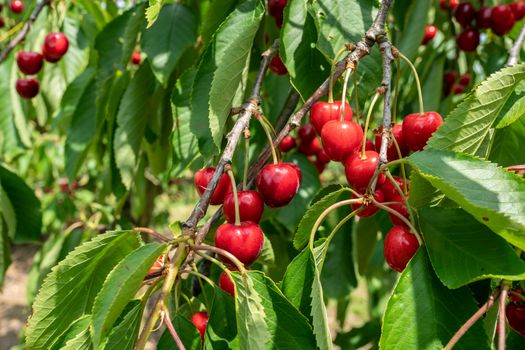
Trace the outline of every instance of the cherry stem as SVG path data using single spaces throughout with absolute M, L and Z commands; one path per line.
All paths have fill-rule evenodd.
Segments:
M 506 318 L 505 309 L 508 292 L 511 286 L 505 281 L 501 282 L 503 284 L 499 298 L 498 313 L 498 350 L 505 350 L 506 326 Z
M 375 105 L 380 95 L 378 92 L 376 92 L 371 102 L 370 106 L 368 110 L 367 117 L 366 117 L 364 130 L 362 143 L 361 154 L 361 160 L 367 159 L 365 151 L 366 147 L 367 135 L 368 130 L 372 112 Z
M 399 89 L 400 71 L 400 66 L 398 60 L 395 60 L 396 70 L 396 74 L 394 91 L 393 110 L 393 116 L 392 121 L 393 119 L 393 124 L 395 124 L 397 120 L 397 105 L 399 93 Z
M 374 199 L 376 198 L 371 198 L 373 205 L 374 205 L 394 215 L 404 222 L 410 229 L 411 231 L 416 237 L 420 246 L 423 245 L 423 241 L 419 234 L 412 223 L 401 214 L 397 211 L 382 203 Z M 410 211 L 409 207 L 406 208 Z
M 349 77 L 352 71 L 352 69 L 347 69 L 344 80 L 342 95 L 340 107 L 340 121 L 344 121 L 345 120 L 344 111 L 345 113 L 346 97 L 347 88 Z
M 230 166 L 227 170 L 227 173 L 230 178 L 231 182 L 232 189 L 234 201 L 235 215 L 235 224 L 236 226 L 240 226 L 240 216 L 239 205 L 237 188 L 234 174 Z
M 184 271 L 184 272 L 195 276 L 199 278 L 199 280 L 202 279 L 206 281 L 206 282 L 212 286 L 215 286 L 215 284 L 211 279 L 197 271 L 193 270 L 187 270 L 189 271 Z
M 422 91 L 421 85 L 417 71 L 415 67 L 409 59 L 400 52 L 399 53 L 399 57 L 403 59 L 409 66 L 412 69 L 416 83 L 417 88 L 418 92 L 419 105 L 420 109 L 420 114 L 423 115 L 424 113 L 424 107 Z
M 406 196 L 406 192 L 402 190 L 391 174 L 388 168 L 384 173 L 385 173 L 387 177 L 392 183 L 401 196 L 403 200 L 403 202 L 407 209 L 409 213 L 409 216 L 411 224 L 415 227 L 415 222 L 413 217 L 411 208 L 409 204 L 408 199 Z M 405 191 L 406 191 L 406 182 L 405 185 Z
M 212 252 L 216 254 L 221 255 L 225 257 L 231 261 L 238 269 L 240 271 L 244 274 L 245 274 L 246 270 L 244 267 L 243 263 L 234 256 L 234 255 L 227 251 L 223 249 L 216 247 L 203 244 L 199 244 L 201 245 L 188 245 L 189 248 L 194 251 L 207 251 Z M 215 259 L 214 263 L 217 263 L 217 260 Z M 206 256 L 210 259 L 212 257 Z
M 273 161 L 274 164 L 278 164 L 278 159 L 272 137 L 264 120 L 262 117 L 262 113 L 258 112 L 256 114 L 256 118 L 259 122 L 265 133 L 269 142 L 270 147 Z
M 136 227 L 132 229 L 134 230 L 133 231 L 141 233 L 150 235 L 151 236 L 162 242 L 166 242 L 167 243 L 171 241 L 166 237 L 160 233 L 152 229 L 145 227 Z
M 247 179 L 248 175 L 249 165 L 250 153 L 249 155 L 250 149 L 250 139 L 249 132 L 250 131 L 246 132 L 247 128 L 245 131 L 245 152 L 244 165 L 243 176 L 242 189 L 245 191 L 247 188 Z
M 405 168 L 405 164 L 403 163 L 400 164 L 402 178 L 403 182 L 403 189 L 405 194 L 408 192 L 407 183 L 406 173 Z M 393 134 L 391 136 L 391 140 L 392 140 L 396 148 L 396 149 L 399 159 L 403 158 L 399 145 Z
M 520 298 L 521 300 L 521 301 L 525 302 L 525 296 L 518 293 L 514 291 L 510 290 L 509 289 L 509 294 L 511 294 L 515 296 Z
M 222 262 L 206 254 L 200 252 L 196 252 L 197 254 L 198 255 L 205 259 L 210 261 L 215 264 L 225 272 L 228 276 L 234 285 L 235 287 L 236 285 L 235 281 L 232 277 L 232 271 L 227 268 Z M 243 266 L 242 271 L 240 268 L 239 270 L 243 276 L 243 278 L 246 274 L 247 271 Z M 239 268 L 239 266 L 236 267 Z
M 186 349 L 180 338 L 177 333 L 171 321 L 167 308 L 164 308 L 162 312 L 165 314 L 164 321 L 169 331 L 179 350 L 186 350 Z
M 357 65 L 359 64 L 356 64 L 354 70 L 354 77 L 353 81 L 354 85 L 354 96 L 355 100 L 356 118 L 356 122 L 359 123 L 360 115 L 360 111 L 358 95 L 358 88 L 357 69 Z
M 333 103 L 333 96 L 334 70 L 336 65 L 340 58 L 343 53 L 347 50 L 346 47 L 342 47 L 336 54 L 333 61 L 332 60 L 330 75 L 329 82 L 328 101 L 329 103 Z

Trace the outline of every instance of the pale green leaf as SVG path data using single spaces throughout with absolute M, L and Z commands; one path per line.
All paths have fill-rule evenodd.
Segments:
M 149 0 L 149 5 L 146 9 L 147 28 L 150 28 L 157 20 L 163 4 L 164 4 L 165 0 Z

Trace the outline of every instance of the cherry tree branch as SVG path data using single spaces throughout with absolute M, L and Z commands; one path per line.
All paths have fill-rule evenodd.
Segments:
M 509 50 L 509 57 L 506 65 L 509 66 L 513 66 L 517 64 L 518 63 L 523 44 L 525 40 L 525 24 L 524 24 L 517 38 L 512 46 Z
M 7 58 L 11 51 L 21 42 L 25 39 L 32 25 L 36 20 L 42 11 L 44 7 L 50 5 L 52 0 L 40 0 L 37 4 L 34 10 L 31 14 L 27 21 L 24 25 L 22 29 L 15 38 L 11 40 L 7 47 L 0 53 L 0 63 L 4 62 Z

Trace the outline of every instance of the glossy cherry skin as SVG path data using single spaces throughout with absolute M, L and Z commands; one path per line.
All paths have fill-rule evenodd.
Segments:
M 379 209 L 379 208 L 370 203 L 366 205 L 365 205 L 363 210 L 360 211 L 357 215 L 357 216 L 362 217 L 369 217 L 374 215 Z M 374 194 L 374 199 L 379 202 L 383 202 L 384 201 L 384 197 L 383 193 L 379 188 Z M 364 206 L 360 204 L 352 204 L 351 206 L 353 211 L 356 210 L 362 206 Z M 357 196 L 353 194 L 352 195 L 352 199 L 358 198 L 357 197 Z
M 423 149 L 432 135 L 443 123 L 442 117 L 436 112 L 426 112 L 422 115 L 416 113 L 410 114 L 406 116 L 402 123 L 403 129 L 403 135 L 406 145 L 413 151 L 418 151 Z
M 140 65 L 141 63 L 141 53 L 138 51 L 134 51 L 131 56 L 131 60 L 132 64 L 136 65 Z
M 17 64 L 21 72 L 28 75 L 32 75 L 37 74 L 41 70 L 43 63 L 43 57 L 40 53 L 32 52 L 28 52 L 22 51 L 17 54 L 16 58 Z
M 513 303 L 509 303 L 506 307 L 506 316 L 510 326 L 511 326 L 514 331 L 523 336 L 525 336 L 525 305 Z
M 227 174 L 223 173 L 213 194 L 212 193 L 210 204 L 215 205 L 219 205 L 223 203 L 226 196 L 231 190 L 231 180 Z M 215 167 L 207 167 L 209 168 L 204 168 L 196 172 L 194 179 L 194 183 L 199 195 L 203 194 L 212 178 L 215 171 Z
M 396 271 L 401 272 L 403 271 L 410 260 L 416 253 L 419 247 L 419 244 L 414 234 L 412 234 L 408 228 L 404 226 L 399 226 L 395 225 L 386 235 L 384 242 L 384 256 L 386 261 L 391 268 Z
M 240 226 L 228 223 L 222 224 L 217 230 L 215 236 L 215 246 L 225 250 L 232 254 L 240 261 L 244 264 L 249 265 L 256 261 L 260 253 L 263 246 L 264 238 L 263 232 L 257 224 L 253 222 L 241 222 Z M 229 264 L 231 264 L 230 260 L 221 255 L 220 257 L 223 261 Z
M 457 21 L 461 26 L 466 27 L 472 22 L 476 15 L 476 11 L 472 4 L 469 2 L 465 2 L 458 5 L 454 12 L 454 15 Z
M 354 122 L 350 121 L 331 120 L 324 125 L 321 133 L 321 137 L 324 150 L 329 157 L 331 159 L 335 161 L 342 161 L 349 156 L 356 150 L 358 149 L 362 142 L 363 138 L 363 131 L 360 125 Z
M 393 183 L 390 180 L 386 179 L 381 188 L 380 188 L 383 193 L 385 202 L 391 202 L 398 198 L 400 195 Z M 401 177 L 397 176 L 393 176 L 394 180 L 398 184 L 402 191 L 404 191 L 403 179 Z M 410 182 L 407 178 L 407 191 L 409 188 Z
M 193 314 L 191 319 L 193 324 L 197 329 L 200 334 L 202 342 L 204 340 L 204 336 L 208 322 L 208 314 L 205 312 L 198 312 L 194 314 Z
M 311 142 L 307 143 L 301 143 L 298 148 L 299 152 L 307 156 L 312 156 L 316 154 L 321 149 L 321 145 L 319 141 L 316 136 Z
M 404 139 L 403 133 L 403 129 L 402 124 L 395 124 L 392 128 L 392 132 L 401 152 L 401 156 L 405 156 L 409 153 L 409 149 Z M 389 161 L 399 159 L 399 155 L 396 146 L 392 140 L 390 140 L 390 143 L 387 149 L 387 158 Z M 375 139 L 375 149 L 380 151 L 382 140 L 382 127 L 379 127 Z
M 46 61 L 53 63 L 58 61 L 65 55 L 68 50 L 69 46 L 69 42 L 67 38 L 63 33 L 59 32 L 54 32 L 47 35 L 45 39 L 43 44 L 42 53 Z
M 282 152 L 288 152 L 296 147 L 296 143 L 295 138 L 289 135 L 286 135 L 283 139 L 279 145 L 279 150 Z
M 330 162 L 330 159 L 326 153 L 321 147 L 317 152 L 316 154 L 316 158 L 319 163 L 322 164 L 326 164 Z
M 309 143 L 314 139 L 316 138 L 316 131 L 312 124 L 305 124 L 299 128 L 298 135 L 301 143 Z
M 283 18 L 283 10 L 287 3 L 287 0 L 268 0 L 268 7 L 270 15 L 275 18 L 276 25 L 280 28 L 282 26 Z
M 345 169 L 345 174 L 348 182 L 353 188 L 359 192 L 364 192 L 368 186 L 368 185 L 374 174 L 379 161 L 379 154 L 374 151 L 365 151 L 366 158 L 362 160 L 360 152 L 355 152 L 346 159 L 344 163 Z M 379 174 L 377 185 L 381 186 L 385 179 L 384 174 Z
M 12 0 L 10 3 L 10 8 L 12 12 L 17 13 L 21 13 L 23 10 L 24 6 L 23 1 L 19 0 Z
M 479 9 L 479 10 L 476 16 L 477 27 L 481 28 L 486 29 L 491 27 L 491 14 L 492 10 L 490 7 L 484 6 Z
M 334 120 L 340 120 L 341 114 L 340 110 L 340 106 L 342 105 L 341 101 L 335 101 L 332 103 L 321 101 L 317 101 L 312 107 L 310 111 L 310 121 L 319 135 L 321 134 L 323 126 L 329 121 Z M 347 121 L 352 121 L 352 111 L 350 105 L 347 103 L 345 103 L 344 119 Z
M 266 205 L 272 208 L 281 207 L 287 205 L 293 198 L 297 192 L 301 183 L 302 175 L 300 170 L 294 163 L 281 163 L 277 164 L 269 164 L 263 167 L 256 177 L 256 186 L 263 198 Z
M 422 45 L 425 45 L 435 37 L 438 31 L 437 27 L 433 25 L 427 25 L 425 29 L 425 33 L 422 41 Z
M 511 7 L 507 5 L 497 5 L 492 8 L 491 15 L 491 28 L 494 33 L 500 36 L 502 36 L 509 32 L 512 28 L 515 22 L 515 18 L 513 13 Z
M 222 272 L 219 278 L 219 287 L 223 290 L 228 293 L 233 297 L 235 297 L 235 289 L 234 285 L 232 281 L 226 272 Z M 234 270 L 233 268 L 230 268 L 230 270 Z M 238 270 L 236 269 L 235 269 L 236 272 Z
M 473 29 L 466 29 L 460 33 L 457 38 L 457 43 L 459 48 L 464 51 L 467 52 L 471 52 L 475 51 L 478 45 L 480 40 L 479 33 L 477 30 Z
M 275 55 L 270 62 L 269 67 L 270 70 L 277 75 L 284 75 L 288 74 L 287 68 L 286 67 L 279 56 Z
M 390 204 L 389 207 L 397 212 L 407 219 L 409 219 L 409 212 L 407 208 L 404 204 L 402 196 L 398 193 L 395 196 L 389 199 L 389 202 L 396 202 L 396 204 Z M 389 213 L 389 217 L 391 221 L 394 225 L 397 225 L 406 226 L 405 222 L 402 219 L 395 215 L 391 213 Z M 408 196 L 409 195 L 405 196 L 408 201 Z
M 518 21 L 522 19 L 525 15 L 525 2 L 523 1 L 514 1 L 516 2 L 510 4 L 510 6 L 516 21 Z
M 238 196 L 240 219 L 241 222 L 248 221 L 259 223 L 264 210 L 264 202 L 260 194 L 256 191 L 250 190 L 238 191 Z M 233 192 L 230 192 L 225 198 L 223 208 L 225 218 L 230 223 L 235 223 L 235 208 Z
M 39 82 L 37 79 L 33 78 L 27 78 L 25 79 L 18 79 L 15 86 L 18 93 L 21 97 L 26 99 L 30 99 L 34 97 L 38 94 L 39 90 Z

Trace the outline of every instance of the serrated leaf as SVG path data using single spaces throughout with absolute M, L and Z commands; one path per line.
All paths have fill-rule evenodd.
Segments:
M 525 149 L 525 116 L 523 116 L 507 127 L 495 130 L 495 133 L 493 137 L 493 141 L 489 157 L 490 160 L 497 163 L 501 166 L 505 166 L 516 165 L 525 163 L 525 152 L 517 151 L 520 150 Z
M 314 278 L 315 262 L 311 250 L 306 246 L 292 261 L 287 268 L 281 283 L 281 289 L 283 293 L 293 305 L 296 308 L 304 315 L 311 318 L 311 309 L 312 289 Z
M 222 0 L 220 1 L 210 1 L 202 3 L 201 12 L 201 16 L 199 33 L 200 33 L 204 42 L 208 43 L 213 34 L 220 25 L 226 18 L 235 8 L 238 2 L 237 0 Z
M 509 97 L 502 109 L 497 119 L 495 124 L 497 129 L 504 128 L 510 125 L 520 118 L 525 115 L 525 82 L 521 81 L 516 87 L 513 93 Z
M 28 322 L 26 333 L 26 346 L 32 349 L 40 349 L 45 350 L 49 349 L 74 321 L 91 310 L 95 298 L 102 286 L 108 273 L 126 256 L 141 244 L 137 235 L 128 231 L 117 231 L 97 236 L 92 240 L 78 247 L 56 266 L 46 278 L 33 305 L 33 313 Z
M 476 154 L 487 134 L 495 122 L 498 115 L 505 103 L 520 81 L 525 78 L 525 64 L 520 64 L 515 66 L 505 68 L 491 75 L 488 79 L 483 82 L 470 94 L 446 117 L 443 125 L 436 131 L 428 142 L 427 147 L 439 149 L 444 149 L 471 154 Z
M 148 23 L 146 28 L 150 28 L 157 20 L 162 7 L 164 2 L 164 0 L 149 0 L 149 5 L 146 9 L 145 15 Z
M 477 220 L 490 228 L 508 241 L 521 249 L 525 249 L 525 193 L 525 180 L 506 170 L 499 168 L 496 164 L 461 154 L 457 154 L 447 151 L 429 149 L 422 152 L 415 152 L 408 159 L 411 165 L 415 167 L 420 174 L 435 187 L 442 191 L 446 196 L 456 202 Z
M 491 232 L 487 227 L 481 224 L 461 209 L 449 209 L 437 208 L 425 208 L 419 212 L 420 224 L 430 259 L 437 275 L 446 286 L 453 289 L 463 286 L 480 279 L 493 278 L 512 280 L 520 280 L 525 279 L 525 265 L 511 247 L 505 240 Z
M 71 324 L 71 325 L 67 331 L 54 345 L 53 350 L 61 350 L 65 349 L 72 350 L 80 349 L 91 350 L 91 340 L 89 332 L 89 327 L 91 320 L 91 315 L 85 315 L 80 318 Z
M 116 324 L 111 330 L 107 338 L 107 341 L 104 346 L 104 350 L 132 350 L 135 344 L 139 331 L 141 321 L 141 317 L 144 309 L 144 304 L 138 300 L 133 300 L 126 305 L 125 309 L 122 313 L 124 316 L 121 321 Z
M 442 349 L 457 331 L 478 308 L 467 287 L 455 290 L 450 290 L 443 286 L 436 277 L 428 260 L 425 250 L 422 246 L 401 275 L 389 300 L 383 317 L 382 332 L 379 347 L 383 349 L 417 350 Z M 487 337 L 479 321 L 464 335 L 453 349 L 490 349 Z
M 166 244 L 150 243 L 136 249 L 122 260 L 118 264 L 109 274 L 94 302 L 92 312 L 92 328 L 91 326 L 94 347 L 97 348 L 101 341 L 106 336 L 117 319 L 131 298 L 135 295 L 148 271 L 160 255 L 165 250 Z
M 444 198 L 444 194 L 436 188 L 420 174 L 416 172 L 411 172 L 410 177 L 409 198 L 408 198 L 410 205 L 416 208 L 420 208 L 430 206 L 435 206 Z
M 320 273 L 316 265 L 314 272 L 314 276 L 311 293 L 312 302 L 311 306 L 311 314 L 313 321 L 313 328 L 318 348 L 322 350 L 329 350 L 333 348 L 328 323 L 327 313 L 325 303 L 324 305 L 323 290 L 320 278 Z

